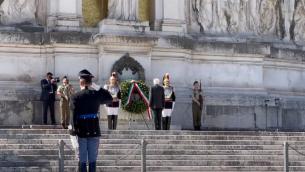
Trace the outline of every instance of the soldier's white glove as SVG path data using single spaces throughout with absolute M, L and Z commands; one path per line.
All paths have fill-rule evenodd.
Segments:
M 175 104 L 175 102 L 173 102 L 172 110 L 174 110 Z
M 91 87 L 95 90 L 98 91 L 100 88 L 100 86 L 95 83 L 92 83 Z

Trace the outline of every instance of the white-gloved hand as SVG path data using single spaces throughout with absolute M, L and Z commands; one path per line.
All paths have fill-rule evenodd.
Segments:
M 92 83 L 91 87 L 96 90 L 99 90 L 100 88 L 100 86 L 95 83 Z
M 175 101 L 174 103 L 173 101 L 172 110 L 174 110 L 175 105 Z

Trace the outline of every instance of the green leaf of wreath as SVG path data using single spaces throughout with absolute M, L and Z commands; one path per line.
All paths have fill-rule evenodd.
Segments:
M 144 113 L 147 109 L 147 107 L 145 103 L 142 98 L 139 98 L 141 99 L 130 102 L 127 106 L 126 103 L 128 100 L 129 91 L 133 83 L 130 81 L 124 81 L 120 83 L 121 91 L 121 105 L 122 109 L 128 112 L 136 114 L 140 114 Z M 139 86 L 147 98 L 149 97 L 149 87 L 142 81 L 137 81 L 138 86 Z

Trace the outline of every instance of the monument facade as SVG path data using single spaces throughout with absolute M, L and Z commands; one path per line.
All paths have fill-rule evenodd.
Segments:
M 157 77 L 161 79 L 165 73 L 170 73 L 172 85 L 175 87 L 176 103 L 172 116 L 172 124 L 179 125 L 184 129 L 192 128 L 191 105 L 192 83 L 196 80 L 202 80 L 205 103 L 204 114 L 202 118 L 202 127 L 225 129 L 264 129 L 274 128 L 299 130 L 305 128 L 305 100 L 304 96 L 305 86 L 305 34 L 304 30 L 305 0 L 140 0 L 96 0 L 92 1 L 82 0 L 4 0 L 0 5 L 0 107 L 0 125 L 41 124 L 42 113 L 39 98 L 40 91 L 39 82 L 47 72 L 51 72 L 56 76 L 68 76 L 73 84 L 77 84 L 77 72 L 85 68 L 92 72 L 97 83 L 103 86 L 113 70 L 118 69 L 122 77 L 144 78 L 147 84 L 152 84 L 152 79 Z M 138 67 L 135 71 L 132 67 L 117 67 L 116 62 L 124 61 L 124 57 L 133 59 Z M 37 32 L 30 28 L 41 27 L 44 31 Z

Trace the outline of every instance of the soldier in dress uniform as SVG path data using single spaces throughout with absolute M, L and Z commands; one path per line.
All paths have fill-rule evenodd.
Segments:
M 174 89 L 170 84 L 169 77 L 166 77 L 163 82 L 164 86 L 163 84 L 165 99 L 165 106 L 162 112 L 162 129 L 165 130 L 170 130 L 171 119 L 171 115 L 174 108 L 175 100 L 176 99 Z
M 162 84 L 164 87 L 165 83 L 164 84 L 165 79 L 171 80 L 170 79 L 169 73 L 165 73 L 162 80 Z
M 79 81 L 81 90 L 73 95 L 72 94 L 70 107 L 73 112 L 71 135 L 77 135 L 77 138 L 79 146 L 79 172 L 87 172 L 87 166 L 86 164 L 89 160 L 89 172 L 96 172 L 96 161 L 98 153 L 99 141 L 101 135 L 99 123 L 99 119 L 98 114 L 100 105 L 112 102 L 112 97 L 108 91 L 95 85 L 96 90 L 92 89 L 92 81 L 93 75 L 87 70 L 85 69 L 79 72 Z
M 201 126 L 201 120 L 203 105 L 203 96 L 201 94 L 201 87 L 198 81 L 196 81 L 193 83 L 193 87 L 192 104 L 193 122 L 194 129 L 196 130 L 200 130 Z
M 109 84 L 104 85 L 104 89 L 108 90 L 112 97 L 112 102 L 108 104 L 106 104 L 106 106 L 108 117 L 108 129 L 111 130 L 116 130 L 117 126 L 118 113 L 121 96 L 121 92 L 119 87 L 118 80 L 116 73 L 112 73 L 112 74 L 109 80 Z
M 71 84 L 69 84 L 69 80 L 68 80 L 67 76 L 64 76 L 62 80 L 62 85 L 59 86 L 57 90 L 57 95 L 61 96 L 60 97 L 60 102 L 61 120 L 61 124 L 65 130 L 66 129 L 67 129 L 69 124 L 70 118 L 70 110 L 69 106 L 72 93 L 73 95 L 74 90 Z

